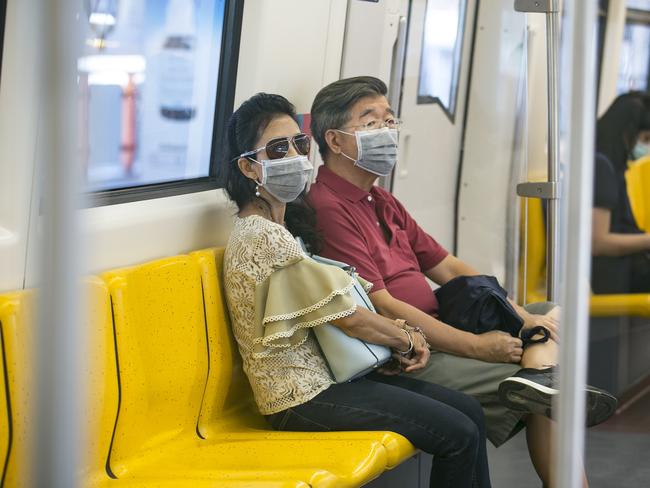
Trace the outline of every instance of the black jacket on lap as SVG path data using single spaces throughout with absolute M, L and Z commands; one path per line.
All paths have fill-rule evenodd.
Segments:
M 465 331 L 478 334 L 494 330 L 500 330 L 508 333 L 515 337 L 519 335 L 523 322 L 507 299 L 507 293 L 493 276 L 480 275 L 476 276 L 460 276 L 451 280 L 434 292 L 439 302 L 439 319 L 448 324 Z

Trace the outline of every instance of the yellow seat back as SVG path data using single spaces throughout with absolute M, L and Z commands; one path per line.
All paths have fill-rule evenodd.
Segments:
M 105 283 L 97 277 L 88 278 L 84 291 L 85 305 L 83 324 L 86 335 L 85 360 L 83 384 L 85 394 L 83 423 L 84 440 L 82 449 L 84 457 L 81 473 L 81 486 L 91 486 L 99 481 L 108 479 L 107 462 L 118 409 L 118 385 L 113 326 L 111 313 L 110 298 Z
M 2 477 L 0 481 L 0 486 L 5 486 L 4 481 L 8 467 L 9 455 L 11 447 L 12 427 L 10 420 L 12 413 L 12 408 L 11 399 L 9 392 L 7 378 L 8 373 L 4 367 L 7 361 L 4 335 L 5 337 L 4 329 L 10 327 L 9 323 L 16 320 L 16 301 L 17 295 L 13 294 L 0 296 L 0 357 L 3 361 L 0 365 L 0 454 L 0 465 L 2 469 Z
M 36 304 L 36 294 L 31 290 L 0 297 L 0 317 L 2 336 L 2 350 L 7 368 L 6 375 L 8 388 L 1 391 L 9 393 L 9 401 L 1 401 L 3 410 L 0 414 L 0 459 L 7 459 L 5 447 L 6 433 L 10 428 L 12 440 L 2 486 L 7 487 L 29 486 L 29 477 L 35 469 L 31 464 L 33 439 L 38 437 L 31 408 L 35 393 L 33 346 Z M 85 434 L 82 451 L 84 456 L 79 474 L 82 487 L 107 479 L 106 464 L 117 413 L 118 394 L 113 331 L 108 292 L 103 282 L 96 278 L 89 278 L 84 291 L 85 305 L 83 325 L 87 334 L 85 365 L 80 372 L 83 376 L 80 390 L 85 392 L 82 430 Z M 11 416 L 6 415 L 6 408 L 11 409 Z M 0 382 L 5 383 L 5 375 Z M 13 420 L 9 426 L 8 418 Z
M 521 239 L 521 250 L 519 285 L 519 296 L 523 298 L 523 303 L 530 303 L 545 300 L 546 258 L 546 229 L 541 200 L 536 198 L 528 198 L 527 239 L 527 247 L 524 249 L 526 225 L 526 209 L 525 200 L 522 198 Z M 526 279 L 524 284 L 524 266 L 526 266 Z M 526 260 L 524 264 L 524 256 L 526 256 Z
M 110 459 L 110 468 L 118 478 L 127 472 L 127 460 L 135 461 L 149 450 L 154 452 L 168 441 L 184 435 L 195 437 L 199 413 L 208 375 L 208 354 L 200 271 L 196 263 L 190 256 L 176 256 L 128 268 L 108 272 L 102 275 L 108 284 L 112 300 L 120 384 L 120 407 Z
M 650 232 L 650 156 L 646 156 L 633 163 L 626 172 L 626 183 L 631 207 L 638 227 L 646 232 Z
M 11 441 L 9 447 L 8 459 L 4 469 L 2 486 L 8 488 L 29 486 L 33 483 L 32 476 L 34 470 L 30 463 L 32 457 L 34 437 L 33 426 L 34 415 L 32 409 L 35 384 L 33 373 L 33 356 L 32 358 L 36 299 L 33 291 L 22 291 L 5 296 L 0 307 L 0 317 L 6 372 L 6 383 L 9 400 Z
M 261 428 L 268 428 L 259 414 L 253 413 L 233 415 L 238 411 L 247 409 L 251 412 L 256 412 L 250 386 L 243 370 L 241 358 L 231 331 L 229 316 L 222 283 L 224 248 L 211 248 L 190 253 L 200 267 L 208 333 L 210 357 L 209 376 L 199 421 L 199 432 L 202 437 L 208 438 L 225 429 L 231 430 L 237 426 L 232 423 L 245 422 L 248 427 L 256 424 Z

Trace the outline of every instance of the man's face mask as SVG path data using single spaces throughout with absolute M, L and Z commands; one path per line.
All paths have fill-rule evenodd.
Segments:
M 355 162 L 356 165 L 365 170 L 379 176 L 386 176 L 391 173 L 397 161 L 398 141 L 398 133 L 397 129 L 385 127 L 384 128 L 361 131 L 350 133 L 339 130 L 341 133 L 356 137 L 358 155 L 356 160 L 343 153 L 343 156 Z
M 296 199 L 306 187 L 311 179 L 313 167 L 308 158 L 304 154 L 291 157 L 287 157 L 276 159 L 258 161 L 252 158 L 251 159 L 262 166 L 262 179 L 257 183 L 280 202 L 287 203 Z
M 633 160 L 636 160 L 646 156 L 650 153 L 650 145 L 647 143 L 637 142 L 632 151 L 631 155 Z

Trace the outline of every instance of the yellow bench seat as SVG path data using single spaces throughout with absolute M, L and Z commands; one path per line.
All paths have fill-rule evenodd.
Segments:
M 388 461 L 387 449 L 381 444 L 381 437 L 374 439 L 370 436 L 352 438 L 330 435 L 308 439 L 300 436 L 290 440 L 291 432 L 283 439 L 261 436 L 235 440 L 227 437 L 219 441 L 205 441 L 198 438 L 174 442 L 140 454 L 140 456 L 123 461 L 124 472 L 115 473 L 120 479 L 161 477 L 169 479 L 204 478 L 217 481 L 278 483 L 293 480 L 297 483 L 303 482 L 313 487 L 353 487 L 360 486 L 377 477 L 386 469 Z
M 249 387 L 240 365 L 229 330 L 215 262 L 215 250 L 209 250 L 190 256 L 177 256 L 103 274 L 112 298 L 121 403 L 108 465 L 113 475 L 122 480 L 160 477 L 180 480 L 184 478 L 279 483 L 305 483 L 312 487 L 354 487 L 363 485 L 415 453 L 413 446 L 398 434 L 383 432 L 345 432 L 315 433 L 273 432 L 253 406 Z

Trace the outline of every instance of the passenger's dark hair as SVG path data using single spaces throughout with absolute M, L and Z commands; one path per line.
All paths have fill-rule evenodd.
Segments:
M 596 150 L 607 157 L 617 171 L 625 171 L 630 153 L 638 139 L 639 133 L 645 130 L 650 130 L 650 95 L 643 92 L 630 92 L 617 97 L 602 117 L 597 121 L 596 138 Z
M 370 96 L 385 96 L 387 92 L 386 84 L 378 78 L 367 76 L 362 76 L 339 80 L 328 85 L 321 89 L 316 96 L 311 108 L 311 132 L 318 145 L 321 156 L 324 161 L 329 148 L 325 139 L 326 130 L 344 127 L 350 118 L 349 110 L 356 102 L 362 98 Z
M 316 212 L 309 204 L 305 198 L 304 191 L 296 200 L 287 204 L 285 214 L 285 225 L 294 237 L 301 237 L 307 248 L 310 253 L 316 254 L 320 253 L 322 246 L 322 235 L 317 229 Z
M 229 196 L 237 205 L 240 209 L 255 198 L 255 183 L 244 175 L 238 167 L 237 160 L 242 153 L 255 149 L 254 145 L 272 120 L 278 116 L 287 115 L 297 121 L 295 107 L 285 98 L 277 94 L 258 93 L 247 100 L 233 113 L 229 120 L 225 153 L 221 165 L 220 177 Z

